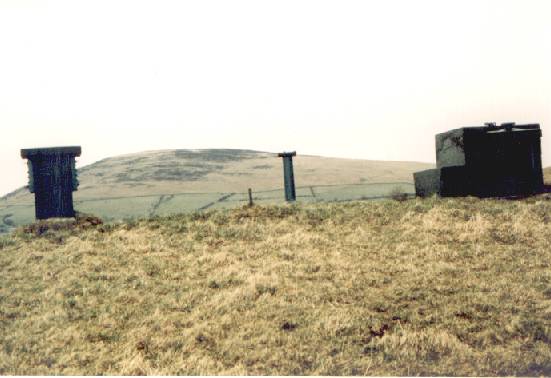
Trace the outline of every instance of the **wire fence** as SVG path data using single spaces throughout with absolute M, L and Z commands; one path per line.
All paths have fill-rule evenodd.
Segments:
M 249 196 L 247 192 L 212 192 L 198 193 L 183 192 L 179 193 L 126 196 L 75 199 L 74 204 L 77 211 L 96 215 L 107 221 L 122 219 L 169 215 L 179 213 L 239 207 L 249 203 Z M 407 182 L 382 182 L 374 183 L 335 185 L 322 185 L 300 186 L 296 188 L 297 202 L 301 203 L 324 202 L 338 202 L 360 200 L 373 200 L 389 198 L 397 194 L 411 196 L 415 194 L 414 184 Z M 34 222 L 34 203 L 29 203 L 7 205 L 0 208 L 0 233 L 4 229 Z M 285 202 L 283 189 L 256 191 L 252 188 L 253 203 L 263 205 L 281 204 Z

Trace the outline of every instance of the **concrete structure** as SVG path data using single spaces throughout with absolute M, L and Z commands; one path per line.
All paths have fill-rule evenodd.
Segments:
M 35 213 L 37 219 L 45 219 L 57 217 L 75 217 L 75 212 L 73 206 L 73 197 L 72 192 L 76 190 L 78 186 L 77 173 L 75 167 L 75 157 L 81 155 L 81 147 L 58 147 L 54 148 L 47 148 L 25 149 L 21 150 L 21 157 L 28 160 L 29 174 L 29 188 L 30 192 L 35 194 Z
M 296 194 L 294 178 L 293 162 L 292 160 L 293 156 L 296 156 L 296 151 L 292 152 L 287 152 L 279 153 L 278 156 L 283 158 L 284 175 L 284 179 L 285 197 L 286 201 L 296 201 Z
M 428 196 L 434 194 L 442 196 L 464 196 L 471 195 L 479 197 L 507 196 L 524 196 L 543 192 L 543 176 L 541 160 L 541 130 L 539 124 L 518 125 L 508 123 L 498 126 L 492 122 L 482 127 L 464 127 L 436 135 L 436 154 L 437 168 L 414 173 L 416 192 L 418 196 Z

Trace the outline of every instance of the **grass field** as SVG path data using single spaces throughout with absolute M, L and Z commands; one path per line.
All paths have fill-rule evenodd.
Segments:
M 81 221 L 77 224 L 49 222 L 47 226 L 24 229 L 0 238 L 0 265 L 3 271 L 0 292 L 0 374 L 116 374 L 407 375 L 551 375 L 551 197 L 544 195 L 520 201 L 465 199 L 421 199 L 302 204 L 295 206 L 259 206 L 197 213 L 94 226 Z

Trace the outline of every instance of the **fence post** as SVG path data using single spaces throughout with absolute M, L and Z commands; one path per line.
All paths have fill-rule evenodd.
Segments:
M 285 195 L 286 201 L 296 201 L 296 195 L 294 178 L 293 163 L 292 159 L 296 154 L 296 150 L 292 152 L 287 152 L 279 153 L 278 156 L 283 158 L 284 176 L 284 181 Z
M 252 190 L 250 187 L 248 190 L 249 201 L 249 205 L 251 208 L 254 204 L 253 201 Z
M 77 173 L 75 166 L 75 157 L 81 155 L 81 147 L 76 146 L 72 147 L 41 148 L 31 149 L 25 149 L 21 150 L 21 158 L 28 159 L 29 175 L 29 188 L 30 192 L 35 194 L 35 213 L 36 219 L 45 219 L 57 217 L 75 217 L 75 212 L 73 206 L 73 191 L 76 191 L 78 186 Z

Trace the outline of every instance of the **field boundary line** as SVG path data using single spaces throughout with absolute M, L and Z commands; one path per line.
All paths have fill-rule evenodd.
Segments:
M 161 193 L 144 195 L 128 196 L 104 197 L 77 199 L 74 200 L 75 203 L 82 202 L 88 202 L 108 200 L 126 199 L 131 198 L 141 198 L 156 197 L 170 195 L 174 196 L 185 195 L 208 195 L 213 194 L 221 195 L 226 194 L 223 192 L 181 192 L 177 193 Z
M 174 198 L 174 195 L 169 195 L 171 194 L 167 195 L 161 195 L 158 200 L 157 203 L 153 204 L 153 205 L 149 214 L 149 217 L 153 217 L 158 210 L 161 205 L 164 204 L 165 204 L 170 201 Z
M 362 186 L 383 185 L 406 185 L 413 186 L 416 184 L 409 182 L 375 182 L 371 183 L 365 183 L 343 184 L 326 184 L 312 185 L 300 186 L 296 186 L 297 189 L 303 189 L 312 187 L 316 188 L 317 187 L 333 187 L 358 186 Z
M 218 203 L 226 201 L 229 198 L 235 195 L 237 193 L 230 193 L 223 196 L 216 201 L 212 202 L 197 209 L 196 211 L 202 211 L 207 209 L 213 206 Z

